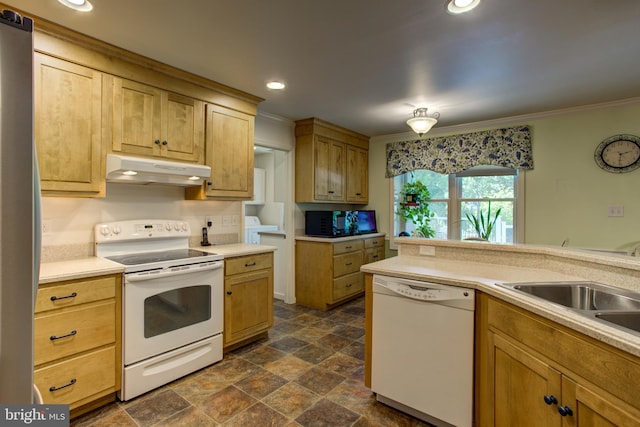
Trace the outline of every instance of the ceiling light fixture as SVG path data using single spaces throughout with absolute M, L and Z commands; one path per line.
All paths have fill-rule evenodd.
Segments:
M 277 81 L 271 81 L 266 84 L 267 88 L 274 90 L 282 90 L 285 88 L 285 84 L 283 82 Z
M 411 129 L 415 132 L 420 136 L 428 132 L 437 122 L 437 120 L 440 116 L 440 114 L 436 112 L 429 116 L 427 112 L 429 110 L 426 108 L 418 108 L 413 111 L 414 117 L 407 120 L 407 124 L 411 127 Z
M 74 10 L 84 12 L 90 12 L 93 8 L 92 4 L 87 0 L 58 0 L 61 4 Z
M 450 0 L 447 5 L 447 11 L 451 14 L 459 14 L 464 13 L 470 11 L 479 5 L 480 0 Z

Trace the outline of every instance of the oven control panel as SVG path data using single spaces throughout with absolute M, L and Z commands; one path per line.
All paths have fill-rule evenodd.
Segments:
M 191 231 L 188 223 L 183 221 L 153 219 L 155 220 L 136 220 L 96 224 L 94 231 L 96 243 L 108 241 L 118 241 L 175 237 L 190 237 Z

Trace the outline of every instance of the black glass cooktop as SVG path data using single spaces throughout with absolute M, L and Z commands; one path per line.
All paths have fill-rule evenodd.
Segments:
M 160 262 L 198 258 L 205 256 L 211 256 L 211 253 L 190 249 L 177 249 L 164 251 L 139 253 L 105 257 L 108 259 L 121 264 L 130 266 Z

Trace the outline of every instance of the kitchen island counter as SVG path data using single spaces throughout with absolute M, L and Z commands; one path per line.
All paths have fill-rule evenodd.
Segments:
M 640 284 L 640 261 L 631 257 L 623 258 L 585 252 L 521 245 L 496 245 L 476 242 L 440 241 L 407 238 L 399 239 L 400 247 L 399 256 L 361 266 L 361 272 L 426 281 L 475 289 L 496 297 L 627 352 L 640 357 L 640 335 L 585 317 L 568 308 L 539 299 L 501 285 L 505 283 L 527 282 L 591 281 L 628 289 L 638 292 Z

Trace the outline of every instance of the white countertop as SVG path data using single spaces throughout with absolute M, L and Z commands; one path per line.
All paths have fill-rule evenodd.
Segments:
M 640 336 L 617 328 L 579 314 L 566 307 L 551 303 L 499 285 L 504 283 L 525 282 L 589 281 L 590 279 L 579 274 L 568 274 L 537 267 L 530 268 L 526 267 L 484 263 L 465 260 L 443 259 L 425 256 L 401 255 L 361 266 L 363 272 L 432 282 L 475 289 L 496 297 L 578 331 L 593 338 L 640 357 Z M 518 251 L 525 251 L 521 246 Z
M 113 274 L 118 274 L 124 272 L 124 266 L 109 260 L 97 257 L 90 257 L 86 258 L 46 263 L 41 263 L 40 268 L 39 284 L 43 284 L 66 280 L 70 280 L 102 275 Z M 218 245 L 214 245 L 206 247 L 202 247 L 198 246 L 193 248 L 207 252 L 219 254 L 227 257 L 249 255 L 275 251 L 276 247 L 272 246 L 238 243 L 240 244 Z

